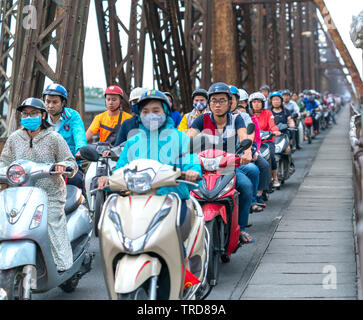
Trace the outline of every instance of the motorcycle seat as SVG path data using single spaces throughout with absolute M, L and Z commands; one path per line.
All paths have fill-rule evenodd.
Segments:
M 65 214 L 68 215 L 70 214 L 77 209 L 80 205 L 82 201 L 82 193 L 80 189 L 75 186 L 71 185 L 67 185 L 66 187 L 67 191 L 66 201 L 65 208 Z

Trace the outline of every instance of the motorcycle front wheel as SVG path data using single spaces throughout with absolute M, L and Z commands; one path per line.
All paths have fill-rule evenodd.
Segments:
M 94 226 L 95 236 L 98 237 L 98 228 L 97 228 L 101 214 L 102 210 L 103 202 L 104 204 L 105 200 L 104 192 L 100 190 L 96 193 L 96 197 L 94 203 Z
M 0 288 L 1 288 L 7 292 L 7 299 L 10 300 L 24 300 L 23 280 L 24 276 L 22 271 L 24 267 L 19 267 L 11 269 L 0 271 Z
M 134 291 L 130 293 L 124 294 L 117 294 L 117 299 L 120 300 L 149 300 L 149 297 L 146 290 L 143 286 L 141 286 Z
M 209 248 L 208 247 L 209 253 L 209 259 L 207 275 L 207 280 L 210 285 L 214 286 L 217 284 L 219 276 L 219 272 L 221 252 L 221 247 L 220 234 L 217 220 L 213 218 L 213 220 L 206 222 L 206 227 L 209 233 L 210 237 Z

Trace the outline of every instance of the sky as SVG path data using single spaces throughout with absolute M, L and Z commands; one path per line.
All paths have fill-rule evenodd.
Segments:
M 99 87 L 104 88 L 106 83 L 101 51 L 95 10 L 94 1 L 91 2 L 88 25 L 85 46 L 85 50 L 83 59 L 84 67 L 84 76 L 85 86 L 92 87 Z M 363 64 L 362 49 L 355 48 L 350 37 L 350 28 L 353 18 L 363 11 L 363 0 L 325 0 L 326 4 L 334 22 L 357 67 L 363 79 Z M 149 88 L 153 87 L 153 80 L 150 43 L 147 38 L 146 47 L 144 73 L 145 74 L 143 86 Z M 130 7 L 131 0 L 123 0 L 117 2 L 117 12 L 123 22 L 128 26 Z M 124 47 L 127 47 L 127 38 L 121 35 L 121 40 Z

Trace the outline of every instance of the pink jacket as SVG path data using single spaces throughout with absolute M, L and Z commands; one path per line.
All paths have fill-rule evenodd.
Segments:
M 257 152 L 259 152 L 261 144 L 260 128 L 258 120 L 255 114 L 251 118 L 255 125 L 255 137 L 254 142 L 256 142 L 257 146 Z

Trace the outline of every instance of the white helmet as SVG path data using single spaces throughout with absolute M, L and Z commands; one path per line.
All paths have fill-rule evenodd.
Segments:
M 240 99 L 240 101 L 247 100 L 248 100 L 249 96 L 246 90 L 242 89 L 239 89 Z
M 134 100 L 138 100 L 142 95 L 144 93 L 149 89 L 138 87 L 134 89 L 133 89 L 130 94 L 129 101 L 130 102 Z
M 254 100 L 261 100 L 262 102 L 266 102 L 266 97 L 260 92 L 256 92 L 252 94 L 249 97 L 249 98 L 248 102 L 250 103 Z

